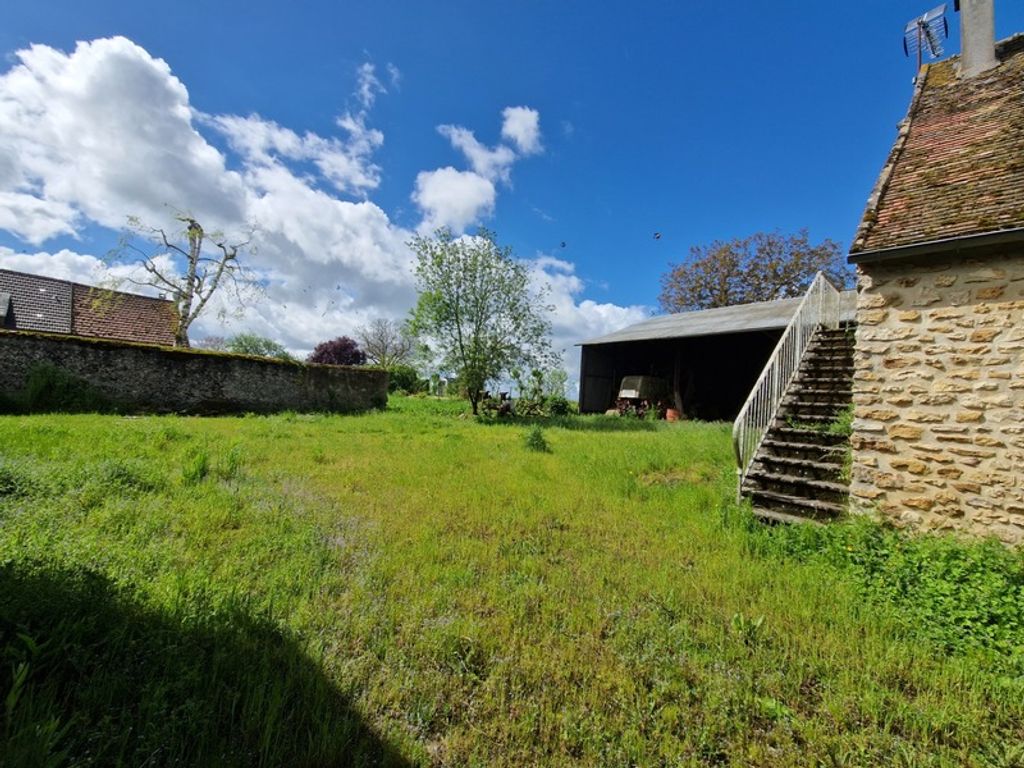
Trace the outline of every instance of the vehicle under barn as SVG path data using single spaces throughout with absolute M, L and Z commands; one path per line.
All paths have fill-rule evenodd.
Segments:
M 686 418 L 706 420 L 731 420 L 737 415 L 783 332 L 795 313 L 802 299 L 794 298 L 658 316 L 581 344 L 580 390 L 579 399 L 581 413 L 603 412 L 614 407 L 620 383 L 624 377 L 641 375 L 662 377 L 669 385 L 668 406 L 680 411 Z M 842 295 L 842 317 L 844 322 L 853 322 L 857 293 L 847 290 Z

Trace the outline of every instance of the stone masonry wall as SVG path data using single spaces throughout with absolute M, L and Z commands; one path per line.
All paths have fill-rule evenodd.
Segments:
M 853 457 L 851 497 L 854 511 L 876 511 L 900 525 L 926 530 L 947 529 L 978 535 L 994 535 L 1008 544 L 1024 544 L 1024 255 L 998 255 L 981 261 L 946 261 L 908 265 L 869 265 L 859 268 L 854 393 Z
M 127 411 L 208 414 L 293 410 L 346 412 L 386 406 L 388 374 L 378 369 L 303 364 L 95 339 L 0 331 L 0 393 L 12 395 L 22 390 L 31 367 L 39 363 L 49 363 L 85 380 L 120 408 Z

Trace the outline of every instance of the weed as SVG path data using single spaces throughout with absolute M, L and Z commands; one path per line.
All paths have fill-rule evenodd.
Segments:
M 527 434 L 525 442 L 528 449 L 537 452 L 550 452 L 550 447 L 545 437 L 543 430 L 539 425 L 535 425 Z
M 210 467 L 209 456 L 206 450 L 202 448 L 197 448 L 187 452 L 183 457 L 181 468 L 181 475 L 182 483 L 188 486 L 197 484 L 205 480 L 209 472 Z

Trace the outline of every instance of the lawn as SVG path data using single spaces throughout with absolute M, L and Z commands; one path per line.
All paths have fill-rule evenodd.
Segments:
M 908 539 L 863 521 L 826 529 L 762 529 L 736 504 L 727 424 L 664 424 L 576 416 L 543 426 L 547 451 L 530 450 L 530 425 L 479 423 L 457 402 L 400 398 L 385 412 L 354 416 L 288 415 L 219 419 L 62 415 L 0 417 L 0 693 L 5 697 L 0 765 L 306 765 L 848 765 L 1021 766 L 1024 756 L 1024 557 L 990 544 L 964 545 L 945 538 Z

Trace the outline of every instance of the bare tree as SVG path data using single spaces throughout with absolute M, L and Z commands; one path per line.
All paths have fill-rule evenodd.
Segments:
M 388 368 L 398 365 L 409 364 L 413 355 L 415 343 L 404 327 L 386 318 L 379 318 L 371 321 L 368 326 L 356 328 L 356 334 L 369 363 Z
M 126 278 L 128 282 L 157 289 L 169 295 L 173 305 L 175 320 L 175 346 L 189 347 L 188 331 L 191 325 L 206 307 L 212 296 L 219 290 L 227 289 L 233 294 L 240 309 L 251 292 L 260 290 L 253 274 L 239 262 L 239 255 L 251 249 L 252 236 L 231 244 L 219 233 L 207 233 L 195 218 L 179 213 L 175 218 L 186 226 L 182 232 L 170 235 L 163 229 L 144 226 L 137 217 L 129 217 L 128 229 L 117 253 L 132 252 L 147 276 L 141 279 Z M 156 246 L 156 250 L 142 248 L 135 244 L 135 236 L 140 234 Z M 203 246 L 208 239 L 219 252 L 209 255 L 203 254 Z M 160 260 L 161 255 L 169 257 L 169 264 Z
M 761 232 L 748 237 L 691 247 L 689 261 L 671 265 L 661 279 L 662 290 L 658 300 L 665 312 L 677 312 L 793 297 L 802 295 L 820 270 L 839 288 L 848 287 L 853 273 L 845 264 L 838 244 L 828 238 L 818 244 L 810 243 L 807 230 L 803 229 L 791 236 L 776 232 Z

